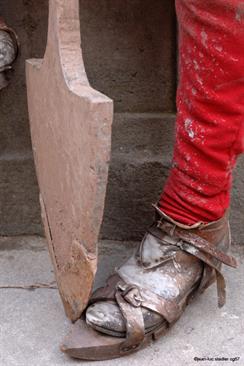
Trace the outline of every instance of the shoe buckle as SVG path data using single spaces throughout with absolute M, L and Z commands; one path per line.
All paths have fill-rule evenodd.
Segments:
M 124 299 L 125 300 L 134 307 L 140 307 L 142 304 L 143 300 L 139 287 L 133 284 L 130 284 L 118 283 L 116 287 L 120 292 L 120 294 Z

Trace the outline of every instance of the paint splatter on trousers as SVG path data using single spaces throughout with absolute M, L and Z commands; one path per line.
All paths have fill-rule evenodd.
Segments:
M 176 133 L 173 162 L 170 174 L 161 196 L 159 205 L 164 212 L 174 219 L 185 224 L 190 225 L 200 221 L 207 223 L 218 219 L 223 216 L 230 203 L 230 193 L 232 181 L 232 171 L 235 166 L 238 155 L 244 151 L 244 1 L 236 0 L 176 0 L 176 7 L 179 26 L 179 85 L 177 93 L 177 110 Z

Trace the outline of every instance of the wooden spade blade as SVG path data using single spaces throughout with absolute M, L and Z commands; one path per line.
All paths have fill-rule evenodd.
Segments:
M 67 316 L 73 321 L 79 318 L 88 301 L 97 267 L 97 242 L 103 213 L 108 171 L 108 164 L 110 156 L 111 128 L 113 113 L 113 104 L 111 100 L 92 88 L 89 84 L 84 67 L 80 45 L 79 0 L 49 0 L 49 25 L 47 46 L 44 59 L 28 59 L 26 64 L 28 103 L 32 141 L 35 163 L 40 191 L 40 197 L 42 216 L 50 253 L 54 267 L 59 290 Z

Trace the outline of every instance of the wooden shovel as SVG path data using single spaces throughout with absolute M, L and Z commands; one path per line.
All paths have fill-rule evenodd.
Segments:
M 44 59 L 35 59 L 27 60 L 26 65 L 28 100 L 31 134 L 35 163 L 40 191 L 40 199 L 43 222 L 59 290 L 67 316 L 73 321 L 79 318 L 88 301 L 97 267 L 97 242 L 103 214 L 105 194 L 106 190 L 111 140 L 111 128 L 113 113 L 113 103 L 110 99 L 92 88 L 89 84 L 85 70 L 80 47 L 80 42 L 79 0 L 49 0 L 49 24 L 47 46 Z

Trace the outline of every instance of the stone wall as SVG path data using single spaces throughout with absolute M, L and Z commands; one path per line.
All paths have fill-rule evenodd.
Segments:
M 4 0 L 0 2 L 0 13 L 5 19 L 8 24 L 15 29 L 21 43 L 21 53 L 16 64 L 14 66 L 14 71 L 11 83 L 6 89 L 1 90 L 0 95 L 0 205 L 0 235 L 15 235 L 25 233 L 33 234 L 42 232 L 40 221 L 40 212 L 38 198 L 38 190 L 32 156 L 29 129 L 25 80 L 25 59 L 32 57 L 41 57 L 45 49 L 47 25 L 47 1 L 13 0 Z
M 170 0 L 103 0 L 80 0 L 80 5 L 82 45 L 87 72 L 92 86 L 114 99 L 115 107 L 112 142 L 112 157 L 110 169 L 104 219 L 101 232 L 102 237 L 112 239 L 139 239 L 144 229 L 152 219 L 153 213 L 151 203 L 156 202 L 168 173 L 172 153 L 175 110 L 176 66 L 176 40 L 174 2 Z M 0 12 L 19 35 L 21 46 L 21 55 L 17 62 L 10 87 L 0 92 L 0 211 L 1 215 L 0 228 L 0 235 L 35 234 L 42 233 L 38 197 L 38 190 L 33 163 L 29 132 L 24 71 L 24 61 L 28 58 L 42 57 L 45 49 L 47 25 L 47 0 L 2 0 L 0 4 Z M 244 176 L 244 165 L 241 161 L 237 173 L 239 179 L 233 190 L 233 209 L 232 220 L 235 225 L 234 239 L 238 242 L 244 242 L 244 230 L 241 220 L 241 210 L 244 200 L 243 184 Z

